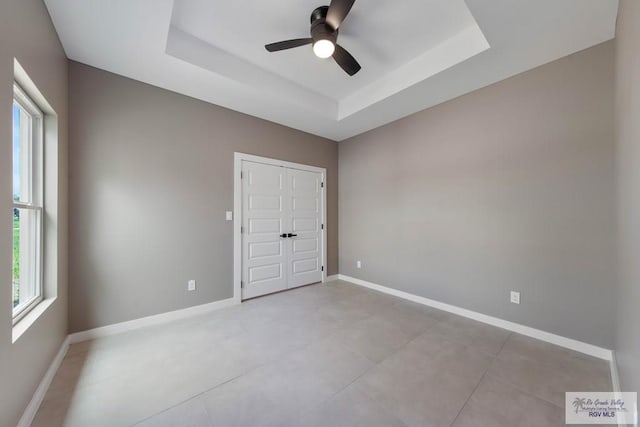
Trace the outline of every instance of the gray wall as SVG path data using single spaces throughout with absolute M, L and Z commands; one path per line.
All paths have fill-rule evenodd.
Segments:
M 620 272 L 617 313 L 616 342 L 616 354 L 623 391 L 640 391 L 640 246 L 640 4 L 637 0 L 621 0 L 617 26 L 616 53 L 615 59 L 616 65 L 615 118 L 617 147 L 619 248 Z
M 70 235 L 70 331 L 78 331 L 228 298 L 233 295 L 233 247 L 232 222 L 225 222 L 225 211 L 233 209 L 233 151 L 324 167 L 328 169 L 328 274 L 336 274 L 338 269 L 337 174 L 337 143 L 215 106 L 77 63 L 70 62 L 70 80 L 70 209 L 73 226 Z M 186 292 L 187 279 L 197 279 L 197 292 Z
M 0 211 L 0 271 L 1 275 L 0 318 L 0 427 L 15 426 L 58 350 L 67 333 L 67 165 L 67 60 L 42 0 L 2 0 L 0 4 Z M 46 224 L 48 236 L 58 234 L 57 247 L 53 244 L 46 261 L 47 288 L 58 287 L 58 298 L 16 342 L 12 344 L 11 291 L 11 266 L 12 236 L 11 215 L 12 187 L 11 108 L 14 56 L 18 60 L 58 115 L 59 136 L 58 143 L 58 206 L 47 204 L 47 220 Z
M 551 63 L 351 139 L 339 144 L 340 273 L 612 349 L 615 281 L 615 223 L 613 117 L 613 44 L 609 42 Z M 509 304 L 509 290 L 521 291 L 522 305 Z M 356 260 L 362 260 L 362 270 L 356 269 Z

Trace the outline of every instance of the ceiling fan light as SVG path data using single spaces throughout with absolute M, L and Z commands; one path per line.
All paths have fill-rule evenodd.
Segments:
M 335 47 L 334 43 L 329 40 L 325 39 L 321 39 L 316 41 L 313 45 L 313 50 L 316 56 L 323 59 L 331 57 L 335 51 Z

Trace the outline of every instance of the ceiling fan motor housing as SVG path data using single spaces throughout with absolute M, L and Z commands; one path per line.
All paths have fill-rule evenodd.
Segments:
M 320 6 L 313 11 L 311 15 L 311 28 L 310 33 L 314 43 L 319 40 L 328 40 L 335 44 L 338 36 L 338 31 L 326 23 L 326 18 L 329 7 L 327 6 Z

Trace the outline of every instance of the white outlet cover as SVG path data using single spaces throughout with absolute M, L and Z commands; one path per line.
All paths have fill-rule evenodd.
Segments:
M 189 280 L 188 283 L 188 291 L 194 291 L 196 288 L 196 281 L 194 280 Z
M 510 302 L 516 304 L 520 304 L 520 292 L 511 291 L 510 296 Z
M 358 260 L 356 264 L 358 269 L 362 268 L 361 267 L 361 261 Z
M 226 221 L 232 221 L 233 219 L 233 212 L 231 211 L 226 211 Z

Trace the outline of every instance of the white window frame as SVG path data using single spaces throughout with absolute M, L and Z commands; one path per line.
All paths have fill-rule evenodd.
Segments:
M 35 282 L 35 295 L 26 303 L 12 309 L 13 326 L 19 321 L 31 310 L 44 299 L 43 272 L 44 204 L 44 151 L 43 147 L 44 131 L 43 127 L 44 121 L 44 114 L 34 101 L 26 94 L 18 84 L 14 82 L 13 91 L 13 99 L 31 118 L 30 126 L 20 131 L 29 133 L 28 144 L 30 160 L 29 164 L 30 170 L 20 174 L 28 177 L 28 184 L 29 202 L 13 200 L 12 211 L 16 208 L 23 210 L 31 210 L 36 212 L 36 230 L 33 244 L 35 245 L 34 255 L 36 259 L 28 261 L 33 264 L 33 275 Z M 24 192 L 23 182 L 21 182 L 21 192 Z

